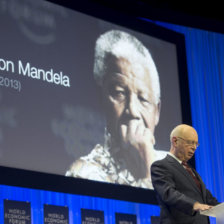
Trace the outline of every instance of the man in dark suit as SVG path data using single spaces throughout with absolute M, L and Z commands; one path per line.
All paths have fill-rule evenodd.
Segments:
M 196 149 L 198 146 L 198 136 L 196 131 L 193 127 L 183 124 L 181 124 L 174 128 L 170 135 L 171 147 L 170 151 L 164 159 L 154 162 L 151 168 L 151 175 L 153 186 L 155 190 L 161 210 L 160 215 L 160 224 L 208 224 L 209 220 L 207 216 L 200 215 L 199 211 L 202 211 L 210 208 L 213 206 L 218 204 L 218 202 L 206 188 L 205 185 L 197 172 L 192 168 L 188 166 L 187 161 L 192 158 Z

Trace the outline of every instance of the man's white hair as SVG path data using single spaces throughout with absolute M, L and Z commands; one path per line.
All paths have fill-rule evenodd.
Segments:
M 154 62 L 147 48 L 137 39 L 134 36 L 119 30 L 112 30 L 103 34 L 97 39 L 95 49 L 94 73 L 94 77 L 96 81 L 99 85 L 102 85 L 103 79 L 107 72 L 107 65 L 106 61 L 107 57 L 111 55 L 117 58 L 127 58 L 131 62 L 141 62 L 138 64 L 144 64 L 149 71 L 150 76 L 151 74 L 152 87 L 155 98 L 157 103 L 159 103 L 160 97 L 160 86 L 158 73 Z

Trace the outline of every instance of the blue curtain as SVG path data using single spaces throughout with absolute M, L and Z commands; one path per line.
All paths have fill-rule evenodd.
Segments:
M 192 124 L 198 132 L 200 145 L 195 155 L 196 168 L 202 177 L 207 187 L 220 202 L 224 202 L 224 130 L 224 49 L 224 35 L 222 34 L 193 28 L 159 22 L 154 22 L 157 24 L 180 33 L 184 34 L 185 38 L 187 60 L 190 96 L 191 105 Z M 215 218 L 210 218 L 211 224 L 215 224 L 216 222 Z
M 183 26 L 165 23 L 156 21 L 155 24 L 162 26 L 180 33 L 184 34 L 185 38 L 187 60 L 189 83 L 192 119 L 192 124 L 196 129 L 199 135 L 199 139 L 200 145 L 196 152 L 196 168 L 202 177 L 207 187 L 220 202 L 224 202 L 224 123 L 223 118 L 224 120 L 224 35 L 222 34 Z
M 104 218 L 105 222 L 110 224 L 115 223 L 115 213 L 119 213 L 130 214 L 136 215 L 137 219 L 137 223 L 146 224 L 151 224 L 151 216 L 159 216 L 159 206 L 153 205 L 123 201 L 94 197 L 70 194 L 48 191 L 9 186 L 0 185 L 0 223 L 4 223 L 4 205 L 3 203 L 5 199 L 16 201 L 29 202 L 31 203 L 31 224 L 44 224 L 44 204 L 60 206 L 67 206 L 69 210 L 69 224 L 77 223 L 81 223 L 81 209 L 88 209 L 99 210 L 104 212 Z

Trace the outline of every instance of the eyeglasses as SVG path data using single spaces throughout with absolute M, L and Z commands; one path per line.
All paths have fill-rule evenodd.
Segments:
M 184 139 L 180 137 L 175 137 L 178 138 L 186 142 L 186 144 L 191 145 L 197 146 L 196 147 L 196 149 L 199 145 L 199 143 L 194 141 Z

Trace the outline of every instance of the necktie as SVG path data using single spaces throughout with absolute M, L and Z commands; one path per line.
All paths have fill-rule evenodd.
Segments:
M 187 163 L 183 161 L 182 164 L 189 174 L 191 175 L 199 189 L 201 192 L 201 185 L 198 179 L 194 173 L 193 173 L 192 169 Z

